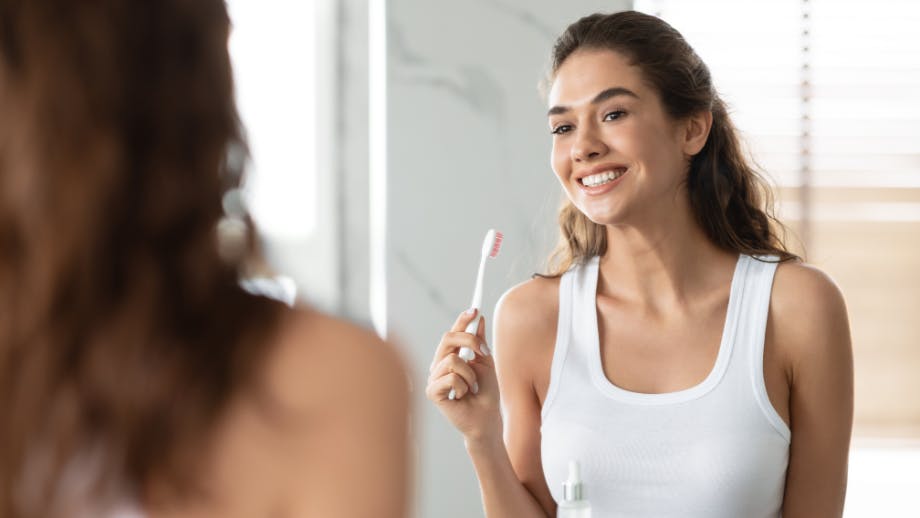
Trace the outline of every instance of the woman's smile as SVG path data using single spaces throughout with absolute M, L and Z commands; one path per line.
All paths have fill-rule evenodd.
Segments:
M 620 166 L 616 166 L 610 167 L 604 166 L 600 168 L 594 168 L 594 172 L 589 172 L 584 176 L 579 177 L 575 180 L 578 185 L 581 192 L 589 196 L 598 196 L 609 192 L 616 187 L 629 172 L 628 168 Z

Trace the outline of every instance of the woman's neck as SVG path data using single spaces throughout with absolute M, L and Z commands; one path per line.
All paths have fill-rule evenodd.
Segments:
M 706 235 L 690 214 L 677 213 L 674 217 L 641 226 L 607 225 L 607 251 L 600 261 L 599 294 L 607 295 L 652 309 L 667 312 L 671 308 L 684 306 L 702 294 L 730 283 L 737 254 L 718 248 Z

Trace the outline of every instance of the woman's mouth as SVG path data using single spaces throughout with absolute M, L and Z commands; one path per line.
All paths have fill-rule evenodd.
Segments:
M 617 168 L 605 171 L 580 178 L 578 182 L 582 187 L 586 191 L 592 194 L 607 190 L 603 187 L 613 186 L 627 172 L 627 168 Z

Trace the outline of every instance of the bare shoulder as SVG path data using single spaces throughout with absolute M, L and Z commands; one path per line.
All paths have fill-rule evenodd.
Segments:
M 502 389 L 503 399 L 507 404 L 516 394 L 511 386 L 526 387 L 528 391 L 535 391 L 536 398 L 541 401 L 545 396 L 549 381 L 549 372 L 554 350 L 558 316 L 560 278 L 535 277 L 508 290 L 501 298 L 496 307 L 493 343 L 495 347 L 497 372 Z
M 266 381 L 274 398 L 291 410 L 312 410 L 327 405 L 341 408 L 343 402 L 366 399 L 368 394 L 375 394 L 378 401 L 387 401 L 394 405 L 403 405 L 408 393 L 408 378 L 404 358 L 395 346 L 382 340 L 373 332 L 331 316 L 312 310 L 299 309 L 290 311 L 283 319 L 276 341 L 265 368 Z
M 834 352 L 834 348 L 849 348 L 849 327 L 846 307 L 843 295 L 839 287 L 828 274 L 813 266 L 799 262 L 786 262 L 779 265 L 775 275 L 770 306 L 770 318 L 777 344 L 782 348 L 794 367 L 805 359 Z
M 274 421 L 270 437 L 274 443 L 272 461 L 280 479 L 274 486 L 280 502 L 274 509 L 285 508 L 294 516 L 323 516 L 396 518 L 405 516 L 408 492 L 409 428 L 409 402 L 408 377 L 402 356 L 394 346 L 380 339 L 370 331 L 316 311 L 300 309 L 289 311 L 282 320 L 275 346 L 266 365 L 264 383 L 282 418 Z M 361 498 L 353 498 L 354 487 L 362 488 Z
M 800 263 L 786 263 L 779 266 L 776 272 L 769 319 L 776 346 L 786 355 L 790 388 L 788 401 L 792 439 L 783 504 L 783 516 L 840 516 L 843 509 L 846 484 L 846 469 L 852 425 L 854 396 L 853 354 L 846 308 L 841 290 L 829 275 L 812 266 Z
M 215 440 L 215 465 L 211 478 L 230 511 L 214 516 L 266 516 L 281 509 L 293 516 L 322 516 L 399 518 L 405 516 L 408 477 L 409 417 L 408 379 L 402 356 L 395 347 L 379 339 L 373 332 L 312 310 L 284 308 L 275 334 L 266 345 L 268 351 L 253 387 L 237 400 Z M 351 498 L 354 486 L 362 488 L 362 498 Z
M 516 475 L 526 488 L 538 501 L 548 515 L 555 514 L 555 504 L 546 483 L 541 462 L 540 435 L 541 411 L 548 389 L 558 319 L 560 278 L 535 277 L 508 290 L 501 298 L 496 308 L 494 340 L 497 378 L 499 382 L 506 448 Z
M 779 265 L 775 274 L 771 304 L 771 311 L 782 317 L 783 322 L 808 327 L 812 324 L 830 323 L 834 320 L 846 315 L 844 297 L 836 282 L 827 274 L 814 266 L 797 262 L 786 262 Z
M 560 281 L 560 277 L 543 277 L 537 276 L 507 290 L 502 296 L 496 306 L 495 320 L 496 330 L 500 327 L 504 334 L 510 333 L 515 336 L 528 337 L 544 335 L 549 331 L 554 337 L 558 312 L 558 294 Z

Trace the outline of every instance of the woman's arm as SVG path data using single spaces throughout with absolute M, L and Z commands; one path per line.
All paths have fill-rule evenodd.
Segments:
M 841 292 L 829 277 L 816 269 L 801 264 L 786 264 L 779 268 L 776 275 L 772 305 L 775 340 L 788 354 L 791 375 L 790 398 L 791 443 L 783 509 L 784 518 L 807 518 L 840 517 L 843 511 L 847 479 L 847 468 L 853 416 L 853 357 L 846 306 Z
M 487 515 L 491 518 L 529 516 L 555 516 L 556 506 L 545 480 L 541 458 L 541 406 L 534 382 L 540 369 L 549 371 L 556 334 L 558 280 L 534 279 L 512 289 L 503 296 L 496 308 L 494 341 L 496 348 L 496 368 L 501 397 L 504 429 L 504 443 L 497 441 L 487 444 L 478 444 L 467 441 L 467 447 L 479 475 Z M 510 506 L 502 487 L 513 487 L 519 502 Z M 529 514 L 521 513 L 526 508 Z
M 485 323 L 482 319 L 477 337 L 463 331 L 467 324 L 480 315 L 471 313 L 461 314 L 449 332 L 444 334 L 435 354 L 425 394 L 464 436 L 464 440 L 478 477 L 485 511 L 488 518 L 546 518 L 554 515 L 555 509 L 549 492 L 545 487 L 540 459 L 540 407 L 534 395 L 532 375 L 536 352 L 547 339 L 540 331 L 542 320 L 528 320 L 535 307 L 540 308 L 539 301 L 533 297 L 532 281 L 508 291 L 496 308 L 495 356 L 490 355 L 485 344 Z M 457 351 L 464 346 L 476 351 L 475 358 L 466 363 L 458 358 Z

